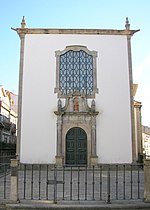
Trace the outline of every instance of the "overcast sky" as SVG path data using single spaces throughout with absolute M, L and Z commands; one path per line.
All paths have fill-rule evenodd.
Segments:
M 22 16 L 25 16 L 27 27 L 32 28 L 81 28 L 116 29 L 125 29 L 125 18 L 128 17 L 131 25 L 131 29 L 140 29 L 140 32 L 136 33 L 132 38 L 132 54 L 133 76 L 134 82 L 139 84 L 138 91 L 135 99 L 142 102 L 143 105 L 142 110 L 142 123 L 145 125 L 150 126 L 150 23 L 149 25 L 150 17 L 150 0 L 27 0 L 23 1 L 19 0 L 0 0 L 0 84 L 4 86 L 4 88 L 9 90 L 17 94 L 18 92 L 19 59 L 20 40 L 15 31 L 11 30 L 11 27 L 16 28 L 20 27 Z

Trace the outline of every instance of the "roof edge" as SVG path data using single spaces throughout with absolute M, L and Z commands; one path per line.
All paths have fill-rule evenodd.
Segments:
M 140 31 L 140 29 L 136 30 L 123 30 L 105 29 L 67 29 L 43 28 L 11 28 L 11 29 L 16 31 L 19 34 L 73 34 L 90 35 L 122 35 L 131 36 L 135 33 L 139 31 Z

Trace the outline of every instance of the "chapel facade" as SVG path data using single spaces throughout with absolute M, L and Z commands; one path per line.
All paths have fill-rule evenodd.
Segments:
M 21 42 L 20 59 L 20 69 L 19 92 L 18 117 L 19 117 L 18 130 L 17 155 L 21 163 L 45 163 L 61 165 L 96 165 L 99 163 L 130 163 L 134 161 L 135 157 L 135 151 L 133 99 L 132 89 L 133 85 L 132 81 L 131 38 L 138 30 L 130 30 L 130 25 L 127 18 L 126 21 L 125 30 L 99 29 L 50 29 L 26 28 L 25 19 L 23 18 L 20 28 L 13 29 L 19 34 Z

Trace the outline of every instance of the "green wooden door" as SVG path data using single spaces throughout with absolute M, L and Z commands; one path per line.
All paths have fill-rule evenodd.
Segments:
M 74 127 L 69 130 L 66 136 L 66 164 L 77 165 L 83 164 L 87 164 L 87 136 L 84 130 L 78 127 Z

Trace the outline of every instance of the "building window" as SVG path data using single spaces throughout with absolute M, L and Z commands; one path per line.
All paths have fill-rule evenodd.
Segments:
M 87 97 L 88 98 L 93 98 L 98 91 L 97 89 L 96 74 L 96 61 L 97 53 L 94 51 L 90 51 L 84 46 L 69 46 L 63 51 L 56 51 L 56 86 L 55 91 L 58 95 L 58 97 L 65 98 L 71 96 L 69 95 L 74 95 L 79 94 Z

